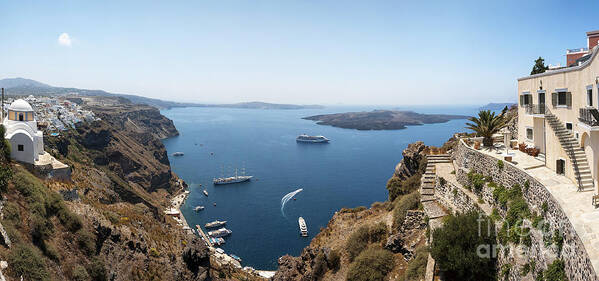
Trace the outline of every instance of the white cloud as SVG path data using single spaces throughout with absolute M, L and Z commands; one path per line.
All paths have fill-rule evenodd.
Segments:
M 70 47 L 71 47 L 72 43 L 72 40 L 68 33 L 63 33 L 59 35 L 58 39 L 58 43 L 63 46 Z

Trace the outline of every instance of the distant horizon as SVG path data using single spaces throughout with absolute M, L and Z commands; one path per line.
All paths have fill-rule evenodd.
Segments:
M 490 101 L 485 103 L 459 104 L 362 104 L 340 103 L 331 103 L 309 104 L 290 103 L 280 102 L 275 102 L 256 100 L 240 101 L 236 102 L 224 103 L 201 101 L 183 101 L 171 99 L 159 99 L 165 101 L 183 103 L 188 103 L 212 105 L 230 104 L 251 103 L 256 102 L 260 103 L 279 104 L 302 105 L 309 106 L 307 105 L 328 106 L 370 106 L 374 107 L 378 106 L 385 107 L 393 107 L 412 106 L 416 107 L 447 106 L 451 107 L 456 106 L 483 106 L 494 103 L 511 103 L 516 104 L 516 101 Z M 34 79 L 23 77 L 5 77 L 0 79 L 0 81 L 6 79 L 23 79 L 30 80 L 47 85 L 51 87 L 64 88 L 71 88 L 83 90 L 91 90 L 104 91 L 108 93 L 123 95 L 133 95 L 148 98 L 154 98 L 135 93 L 112 92 L 102 89 L 85 89 L 68 86 L 59 86 L 53 85 Z M 7 91 L 11 88 L 6 88 L 5 91 L 10 95 Z

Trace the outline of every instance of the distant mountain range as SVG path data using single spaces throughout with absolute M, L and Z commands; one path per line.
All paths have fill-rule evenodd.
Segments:
M 187 103 L 168 101 L 129 94 L 111 93 L 101 90 L 94 90 L 51 86 L 34 80 L 23 78 L 7 78 L 5 79 L 0 79 L 0 88 L 5 88 L 6 95 L 32 95 L 36 96 L 55 95 L 63 95 L 76 94 L 86 96 L 103 96 L 122 97 L 127 99 L 134 103 L 141 104 L 145 104 L 160 108 L 187 107 L 219 107 L 236 108 L 259 109 L 292 109 L 319 108 L 323 106 L 315 105 L 304 105 L 282 104 L 277 104 L 261 102 L 248 102 L 229 104 L 211 104 Z

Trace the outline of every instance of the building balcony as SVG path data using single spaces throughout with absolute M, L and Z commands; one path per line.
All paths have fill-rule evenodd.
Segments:
M 593 127 L 599 126 L 599 111 L 595 108 L 580 108 L 579 111 L 579 118 L 578 118 L 580 122 L 588 126 Z
M 546 110 L 546 105 L 544 104 L 527 104 L 529 105 L 525 105 L 525 110 L 526 114 L 531 115 L 543 115 L 544 117 Z

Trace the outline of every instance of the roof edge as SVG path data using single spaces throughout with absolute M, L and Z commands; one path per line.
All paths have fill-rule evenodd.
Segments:
M 541 77 L 548 76 L 555 74 L 571 72 L 581 70 L 587 67 L 595 58 L 597 56 L 598 50 L 599 45 L 593 48 L 591 52 L 592 52 L 592 54 L 591 58 L 587 60 L 583 63 L 580 65 L 556 70 L 548 72 L 541 73 L 527 76 L 518 78 L 517 81 L 521 81 L 529 79 Z

